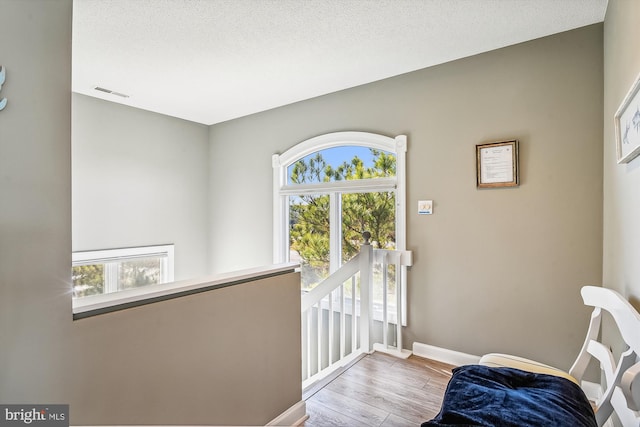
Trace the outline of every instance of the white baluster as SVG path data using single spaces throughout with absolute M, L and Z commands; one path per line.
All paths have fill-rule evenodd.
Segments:
M 387 277 L 388 273 L 388 264 L 387 253 L 382 254 L 382 277 L 383 299 L 383 326 L 382 330 L 383 336 L 383 344 L 386 349 L 388 346 L 388 281 Z
M 345 298 L 344 283 L 339 287 L 340 301 L 340 358 L 345 357 L 345 348 L 346 332 L 345 321 L 346 317 L 345 308 Z
M 396 276 L 395 280 L 396 292 L 396 326 L 397 330 L 396 335 L 397 336 L 396 343 L 396 347 L 398 351 L 402 351 L 403 347 L 402 338 L 402 300 L 401 298 L 402 294 L 401 290 L 403 281 L 402 278 L 402 270 L 400 261 L 399 256 L 395 264 L 396 268 Z
M 328 329 L 329 327 L 328 336 L 328 366 L 332 365 L 333 342 L 334 336 L 334 320 L 333 315 L 334 317 L 333 304 L 333 291 L 329 294 L 328 317 Z
M 357 255 L 338 269 L 311 291 L 302 295 L 301 312 L 303 323 L 302 346 L 306 363 L 303 372 L 303 386 L 306 387 L 329 374 L 341 362 L 346 363 L 373 349 L 383 351 L 398 357 L 408 357 L 412 352 L 402 350 L 402 297 L 405 292 L 402 287 L 406 267 L 412 264 L 411 252 L 407 251 L 374 250 L 369 242 L 370 234 L 367 232 L 363 234 L 365 241 Z M 383 343 L 372 343 L 370 335 L 373 328 L 373 262 L 382 264 L 383 290 Z M 395 263 L 396 273 L 396 348 L 389 344 L 390 340 L 389 322 L 391 322 L 389 310 L 389 267 L 390 263 Z M 351 278 L 351 325 L 348 329 L 346 323 L 347 295 L 344 284 Z M 324 325 L 324 301 L 329 298 L 327 305 L 328 323 L 328 333 Z M 313 339 L 312 332 L 316 334 L 317 351 L 312 351 Z M 350 333 L 351 349 L 347 349 L 347 333 Z M 340 311 L 338 319 L 334 318 L 338 307 Z M 323 355 L 327 353 L 327 360 L 323 360 Z M 341 322 L 336 329 L 335 321 Z M 358 273 L 360 282 L 360 289 L 358 289 Z M 313 357 L 317 357 L 317 363 L 313 362 Z M 317 322 L 316 328 L 312 325 Z
M 369 241 L 371 235 L 368 231 L 363 234 L 365 241 L 360 250 L 360 275 L 361 279 L 360 294 L 360 338 L 361 350 L 367 353 L 371 351 L 370 337 L 370 333 L 372 325 L 372 276 L 371 272 L 372 258 L 372 247 Z
M 351 295 L 352 299 L 352 310 L 351 319 L 352 333 L 351 337 L 352 345 L 352 353 L 356 351 L 357 345 L 357 326 L 358 320 L 357 322 L 356 307 L 356 279 L 354 275 L 352 278 L 352 291 Z
M 321 299 L 318 303 L 317 316 L 317 359 L 318 357 L 317 364 L 317 372 L 320 372 L 322 369 L 322 331 L 323 327 L 322 316 L 322 301 Z
M 311 377 L 311 338 L 312 320 L 312 316 L 313 306 L 306 311 L 307 317 L 307 334 L 306 343 L 307 365 L 307 378 Z

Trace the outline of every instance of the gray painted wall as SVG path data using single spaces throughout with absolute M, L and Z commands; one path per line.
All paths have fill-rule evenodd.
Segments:
M 210 136 L 212 200 L 217 201 L 212 212 L 211 246 L 214 271 L 269 263 L 272 251 L 272 179 L 271 154 L 280 153 L 306 139 L 324 133 L 349 130 L 367 131 L 391 136 L 408 134 L 408 248 L 414 251 L 414 264 L 409 273 L 409 307 L 405 341 L 409 347 L 415 341 L 474 354 L 498 351 L 515 353 L 568 368 L 582 343 L 589 311 L 582 306 L 579 290 L 584 284 L 599 284 L 602 277 L 602 25 L 596 25 L 491 52 L 212 126 Z M 521 186 L 515 189 L 477 190 L 475 186 L 475 144 L 509 138 L 521 140 Z M 417 216 L 416 207 L 419 199 L 434 199 L 436 212 L 431 216 Z
M 209 220 L 208 127 L 202 125 L 73 93 L 72 104 L 72 223 L 73 251 L 94 250 L 165 244 L 175 244 L 175 281 L 209 275 L 209 239 L 207 233 Z
M 619 291 L 640 311 L 640 238 L 640 190 L 640 157 L 627 164 L 618 165 L 615 148 L 613 117 L 623 99 L 640 72 L 640 53 L 637 48 L 640 38 L 640 27 L 636 24 L 640 18 L 640 2 L 620 0 L 609 0 L 604 29 L 604 199 L 603 282 L 604 286 Z
M 415 264 L 410 273 L 409 339 L 477 354 L 493 350 L 514 352 L 567 367 L 581 342 L 588 311 L 580 307 L 578 287 L 604 279 L 606 286 L 620 289 L 638 306 L 637 244 L 633 238 L 638 209 L 637 166 L 615 166 L 610 118 L 638 71 L 639 56 L 618 47 L 633 46 L 638 35 L 631 22 L 640 14 L 634 2 L 611 0 L 605 25 L 605 96 L 603 104 L 602 26 L 597 25 L 473 57 L 214 126 L 210 131 L 212 240 L 212 256 L 221 271 L 271 262 L 271 155 L 314 135 L 346 129 L 409 135 L 409 246 L 415 253 Z M 117 361 L 129 350 L 148 352 L 129 332 L 118 341 L 114 330 L 89 319 L 104 335 L 102 340 L 86 325 L 72 322 L 69 280 L 71 241 L 71 0 L 25 2 L 1 0 L 0 50 L 8 78 L 1 95 L 10 103 L 0 114 L 0 337 L 0 402 L 82 402 L 99 380 L 70 389 L 74 369 L 88 370 L 92 362 L 73 365 L 83 353 L 94 354 L 83 342 L 109 343 Z M 475 190 L 474 144 L 513 136 L 521 141 L 522 186 L 518 189 L 483 191 Z M 152 312 L 131 320 L 133 311 L 122 316 L 156 332 L 152 319 L 167 324 L 161 313 Z M 419 218 L 412 208 L 420 198 L 435 199 L 435 215 Z M 604 276 L 602 270 L 602 166 L 605 170 Z M 115 393 L 106 377 L 94 398 L 107 402 Z M 269 363 L 280 360 L 286 351 L 270 352 Z M 72 422 L 102 423 L 99 419 L 72 418 Z M 604 163 L 601 155 L 604 116 Z M 243 162 L 225 161 L 238 156 Z
M 65 404 L 68 395 L 64 391 L 69 372 L 68 353 L 71 322 L 70 272 L 71 250 L 71 166 L 70 162 L 71 112 L 71 0 L 52 1 L 38 0 L 24 2 L 0 0 L 0 64 L 6 67 L 6 81 L 0 94 L 8 99 L 8 105 L 0 115 L 0 403 L 40 402 Z
M 72 424 L 159 424 L 222 425 L 227 424 L 264 425 L 300 400 L 300 293 L 297 273 L 78 321 L 72 321 L 70 278 L 71 243 L 71 0 L 0 0 L 0 64 L 7 68 L 7 80 L 0 93 L 10 101 L 0 117 L 0 403 L 70 403 Z
M 108 314 L 75 321 L 73 327 L 73 342 L 69 354 L 73 362 L 68 386 L 73 392 L 72 423 L 82 425 L 110 424 L 115 425 L 264 425 L 301 400 L 300 281 L 298 272 L 283 275 Z

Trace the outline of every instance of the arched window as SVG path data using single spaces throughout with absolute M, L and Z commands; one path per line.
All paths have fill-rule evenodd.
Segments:
M 406 250 L 405 195 L 406 136 L 402 135 L 393 138 L 365 132 L 337 132 L 323 135 L 303 141 L 282 154 L 273 156 L 274 180 L 274 263 L 297 261 L 302 265 L 302 288 L 310 289 L 358 252 L 362 239 L 361 234 L 365 231 L 371 232 L 373 244 L 379 248 Z

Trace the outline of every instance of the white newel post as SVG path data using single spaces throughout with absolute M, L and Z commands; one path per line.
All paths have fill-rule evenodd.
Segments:
M 370 242 L 371 234 L 368 232 L 363 232 L 364 242 L 360 249 L 360 277 L 361 281 L 360 288 L 360 345 L 362 352 L 370 352 L 372 349 L 370 339 L 370 332 L 372 328 L 373 313 L 372 294 L 373 283 L 372 270 L 372 265 L 373 249 Z
M 403 312 L 402 307 L 403 296 L 402 293 L 402 284 L 406 282 L 404 280 L 404 276 L 406 273 L 406 267 L 403 267 L 401 261 L 401 254 L 396 260 L 395 264 L 396 272 L 396 344 L 396 349 L 401 352 L 403 350 L 402 327 Z M 387 309 L 385 305 L 385 312 Z

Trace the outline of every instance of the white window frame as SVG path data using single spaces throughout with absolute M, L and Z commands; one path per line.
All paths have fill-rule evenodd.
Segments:
M 399 135 L 393 138 L 378 134 L 363 132 L 336 132 L 318 136 L 301 142 L 283 153 L 272 155 L 273 177 L 273 260 L 275 264 L 289 262 L 289 196 L 305 194 L 329 194 L 332 203 L 338 205 L 340 201 L 340 194 L 361 192 L 390 191 L 395 193 L 396 213 L 396 250 L 406 250 L 406 163 L 407 141 L 406 135 Z M 396 176 L 376 179 L 336 181 L 323 183 L 301 184 L 287 184 L 287 171 L 290 165 L 310 154 L 327 149 L 344 146 L 359 146 L 393 153 L 396 157 Z M 338 248 L 330 247 L 330 272 L 335 271 L 341 264 L 341 252 Z M 406 326 L 406 267 L 402 267 L 402 323 Z M 340 209 L 334 209 L 330 224 L 341 223 Z M 339 242 L 339 238 L 333 238 L 340 232 L 332 226 L 330 242 Z
M 161 257 L 161 274 L 160 283 L 168 283 L 174 281 L 174 244 L 162 245 L 99 250 L 75 252 L 72 253 L 72 266 L 76 266 L 96 264 L 105 264 L 105 283 L 104 294 L 108 294 L 120 292 L 117 288 L 118 264 L 124 262 L 138 258 L 151 257 Z

